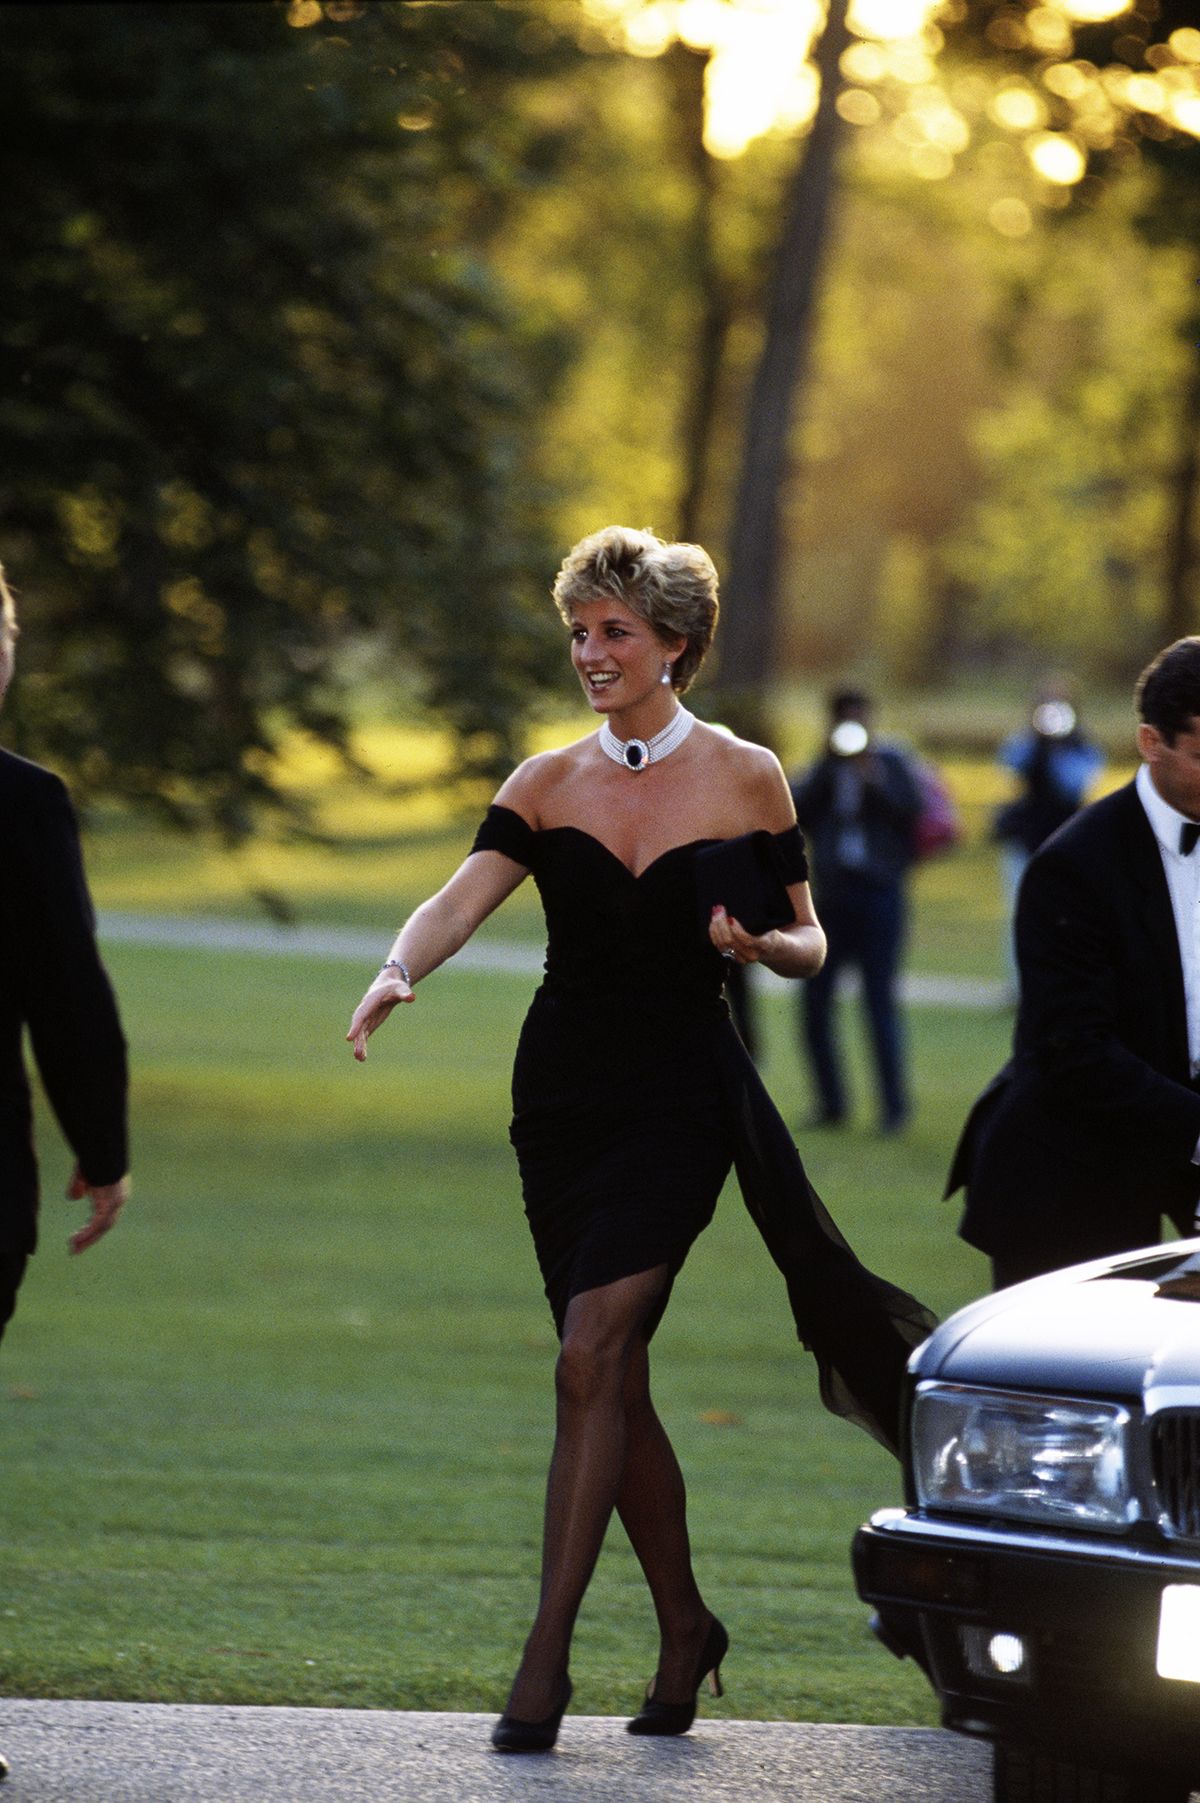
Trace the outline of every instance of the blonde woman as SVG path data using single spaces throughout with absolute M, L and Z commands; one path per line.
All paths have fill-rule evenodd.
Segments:
M 712 640 L 718 613 L 716 572 L 703 549 L 612 526 L 585 539 L 566 558 L 553 589 L 575 670 L 600 731 L 524 762 L 502 786 L 462 867 L 404 926 L 346 1035 L 362 1060 L 370 1037 L 532 872 L 548 918 L 547 970 L 520 1035 L 514 1071 L 512 1130 L 530 1226 L 561 1345 L 556 1371 L 557 1430 L 547 1489 L 541 1600 L 494 1744 L 501 1751 L 543 1751 L 553 1746 L 572 1691 L 567 1661 L 574 1623 L 614 1508 L 628 1533 L 651 1593 L 661 1635 L 657 1671 L 630 1731 L 658 1736 L 686 1732 L 706 1676 L 716 1690 L 729 1636 L 702 1596 L 692 1568 L 681 1469 L 650 1397 L 648 1348 L 676 1276 L 735 1162 L 746 1203 L 785 1278 L 800 1334 L 818 1356 L 824 1400 L 894 1447 L 900 1378 L 909 1351 L 933 1324 L 917 1303 L 864 1270 L 847 1249 L 809 1185 L 789 1136 L 733 1029 L 721 991 L 730 960 L 801 980 L 818 971 L 825 953 L 788 786 L 773 753 L 700 723 L 681 702 Z M 774 910 L 775 925 L 737 916 L 733 891 Z

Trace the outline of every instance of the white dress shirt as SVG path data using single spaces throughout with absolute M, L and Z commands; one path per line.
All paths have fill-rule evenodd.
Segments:
M 1170 894 L 1183 972 L 1190 1070 L 1194 1078 L 1200 1068 L 1200 842 L 1187 857 L 1180 852 L 1180 829 L 1187 819 L 1167 803 L 1155 788 L 1147 765 L 1142 763 L 1136 777 L 1137 791 L 1158 844 Z M 1200 1203 L 1193 1219 L 1193 1230 L 1200 1233 Z M 1190 1162 L 1200 1166 L 1200 1140 Z
M 1138 795 L 1158 843 L 1171 900 L 1183 972 L 1190 1070 L 1193 1077 L 1200 1073 L 1200 843 L 1188 857 L 1179 851 L 1180 829 L 1187 819 L 1165 801 L 1154 786 L 1148 765 L 1142 763 L 1135 778 Z

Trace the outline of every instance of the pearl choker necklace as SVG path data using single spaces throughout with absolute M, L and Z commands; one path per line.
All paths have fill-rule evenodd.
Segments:
M 636 737 L 624 741 L 616 736 L 606 719 L 602 725 L 599 734 L 600 747 L 607 757 L 637 774 L 650 763 L 660 761 L 669 755 L 685 741 L 696 722 L 696 716 L 681 705 L 667 726 L 647 741 Z

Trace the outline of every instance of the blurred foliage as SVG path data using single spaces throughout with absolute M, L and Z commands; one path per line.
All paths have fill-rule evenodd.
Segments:
M 973 426 L 982 480 L 981 498 L 948 548 L 947 561 L 968 583 L 985 643 L 1014 637 L 1053 657 L 1069 650 L 1091 674 L 1126 677 L 1161 643 L 1200 625 L 1200 298 L 1200 98 L 1196 92 L 1200 39 L 1191 0 L 1136 0 L 1107 20 L 1072 22 L 1048 7 L 1022 9 L 996 0 L 952 0 L 949 58 L 966 45 L 994 77 L 990 116 L 1024 145 L 1034 177 L 1028 199 L 1043 206 L 1044 227 L 1001 274 L 1002 305 L 993 322 L 1003 391 Z M 1043 174 L 1061 154 L 1078 157 L 1078 170 L 1055 183 Z
M 355 758 L 352 722 L 393 712 L 450 726 L 460 772 L 491 777 L 510 767 L 541 696 L 569 685 L 546 586 L 565 545 L 608 520 L 696 533 L 727 571 L 733 498 L 784 193 L 804 146 L 800 112 L 731 155 L 706 150 L 697 98 L 718 57 L 696 41 L 634 56 L 590 0 L 255 0 L 239 5 L 105 3 L 8 9 L 10 179 L 6 185 L 0 550 L 21 596 L 25 633 L 5 738 L 60 767 L 80 793 L 126 797 L 238 838 L 265 802 L 302 813 L 279 760 L 298 730 Z M 1056 7 L 950 0 L 904 39 L 858 37 L 841 61 L 842 165 L 809 379 L 781 487 L 780 617 L 772 664 L 779 683 L 852 671 L 889 688 L 931 689 L 957 673 L 1063 662 L 1091 679 L 1126 678 L 1156 641 L 1196 618 L 1195 525 L 1200 144 L 1163 121 L 1184 103 L 1193 45 L 1177 0 L 1070 33 Z M 1034 158 L 1044 138 L 1087 155 L 1079 180 L 1051 181 Z M 631 18 L 683 16 L 627 0 Z
M 665 59 L 641 59 L 592 53 L 583 80 L 561 82 L 540 98 L 572 140 L 571 163 L 560 179 L 524 194 L 516 228 L 494 247 L 499 269 L 528 308 L 547 312 L 567 333 L 575 353 L 554 396 L 549 397 L 536 457 L 544 481 L 560 498 L 555 514 L 564 547 L 610 520 L 673 534 L 679 483 L 679 424 L 687 401 L 688 350 L 697 327 L 698 303 L 687 264 L 691 178 L 676 133 Z M 750 228 L 738 209 L 728 209 L 729 230 L 739 247 Z
M 10 702 L 19 749 L 46 755 L 78 786 L 147 801 L 180 822 L 214 822 L 232 839 L 247 831 L 256 804 L 280 799 L 273 772 L 279 733 L 294 726 L 343 747 L 355 682 L 369 669 L 451 722 L 467 767 L 492 772 L 510 766 L 526 694 L 557 662 L 557 634 L 544 594 L 553 559 L 544 494 L 527 470 L 533 419 L 569 353 L 568 338 L 517 311 L 486 254 L 519 193 L 552 180 L 570 146 L 570 129 L 518 104 L 522 87 L 564 75 L 581 53 L 549 16 L 510 4 L 360 5 L 115 5 L 16 7 L 4 19 L 10 159 L 1 202 L 4 226 L 0 513 L 5 561 L 23 602 L 22 676 Z
M 1196 353 L 1178 330 L 1189 310 L 1193 259 L 1187 248 L 1152 246 L 1139 237 L 1135 221 L 1154 183 L 1149 172 L 1114 186 L 1085 216 L 1065 219 L 1013 267 L 1007 308 L 996 312 L 997 350 L 1009 373 L 996 402 L 980 411 L 973 430 L 983 489 L 946 552 L 948 562 L 971 586 L 976 631 L 986 643 L 1014 637 L 1055 658 L 1071 652 L 1100 676 L 1124 678 L 1143 663 L 1164 636 L 1163 582 L 1172 468 L 1187 366 Z
M 813 365 L 783 484 L 780 616 L 772 667 L 781 676 L 854 668 L 874 682 L 932 688 L 955 670 L 1005 665 L 1028 670 L 1064 658 L 1089 679 L 1126 678 L 1148 646 L 1197 614 L 1195 573 L 1172 604 L 1166 540 L 1192 505 L 1179 477 L 1191 427 L 1185 378 L 1192 357 L 1190 239 L 1179 197 L 1200 145 L 1134 102 L 1168 105 L 1195 32 L 1167 47 L 1184 14 L 1173 4 L 1079 31 L 1078 46 L 1106 67 L 1080 62 L 1069 23 L 1049 7 L 949 4 L 910 38 L 856 41 L 843 59 L 842 115 L 848 126 Z M 685 14 L 638 0 L 587 0 L 633 26 L 653 18 L 666 55 L 621 55 L 594 78 L 594 109 L 564 83 L 560 104 L 584 109 L 593 138 L 569 181 L 537 194 L 505 250 L 506 270 L 531 293 L 550 285 L 578 334 L 579 353 L 550 418 L 544 447 L 564 488 L 563 542 L 614 516 L 672 531 L 692 445 L 682 439 L 712 273 L 688 246 L 704 185 L 681 129 L 669 38 Z M 710 155 L 702 177 L 715 191 L 711 245 L 726 316 L 697 533 L 725 570 L 750 383 L 762 344 L 765 290 L 798 133 L 793 124 L 756 139 L 737 157 Z M 1081 180 L 1051 181 L 1034 160 L 1046 137 L 1058 151 L 1081 133 Z M 1110 72 L 1113 55 L 1159 70 L 1153 95 Z M 714 36 L 730 4 L 686 15 L 692 45 L 707 17 Z

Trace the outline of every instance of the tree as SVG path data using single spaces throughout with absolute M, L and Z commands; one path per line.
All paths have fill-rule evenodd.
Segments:
M 521 83 L 548 78 L 579 55 L 550 18 L 510 4 L 419 7 L 296 0 L 287 11 L 270 4 L 14 8 L 5 19 L 10 161 L 0 206 L 7 249 L 0 276 L 8 328 L 0 353 L 0 527 L 11 578 L 24 593 L 23 675 L 12 716 L 22 748 L 48 756 L 83 791 L 126 795 L 184 823 L 211 822 L 232 838 L 248 830 L 256 805 L 280 801 L 275 758 L 283 733 L 295 726 L 347 750 L 349 709 L 342 660 L 348 638 L 373 635 L 381 678 L 433 705 L 455 726 L 466 768 L 491 771 L 510 765 L 527 705 L 555 662 L 542 598 L 552 563 L 543 505 L 526 467 L 530 428 L 563 358 L 515 317 L 479 246 L 522 183 L 545 178 L 563 144 L 553 128 L 526 125 L 512 97 Z
M 716 247 L 715 216 L 718 200 L 717 172 L 704 140 L 705 80 L 709 59 L 706 53 L 677 40 L 663 57 L 668 77 L 679 152 L 691 178 L 692 198 L 684 265 L 697 295 L 699 315 L 690 349 L 691 378 L 686 381 L 679 433 L 681 480 L 675 532 L 679 539 L 693 543 L 699 536 L 701 514 L 706 492 L 725 347 L 731 319 L 732 300 Z
M 773 670 L 779 548 L 779 509 L 799 388 L 809 360 L 814 327 L 814 312 L 834 193 L 837 147 L 843 126 L 836 109 L 840 61 L 849 43 L 848 0 L 832 0 L 815 54 L 820 90 L 816 113 L 785 197 L 773 276 L 765 307 L 764 338 L 745 416 L 742 463 L 731 533 L 720 682 L 725 714 L 757 738 L 770 736 L 761 701 Z

